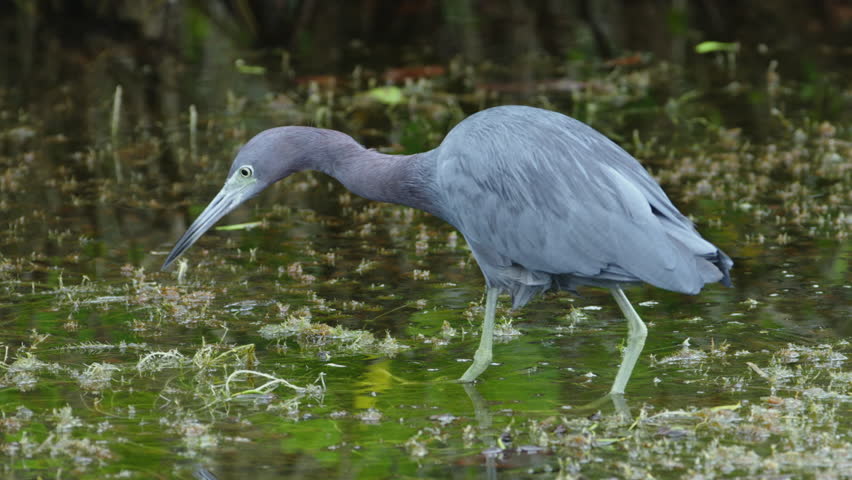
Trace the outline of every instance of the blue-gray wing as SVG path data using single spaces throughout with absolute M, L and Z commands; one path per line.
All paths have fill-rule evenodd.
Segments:
M 653 178 L 633 157 L 590 126 L 558 113 L 527 107 L 514 106 L 493 108 L 471 116 L 451 131 L 438 150 L 436 181 L 443 198 L 445 217 L 465 235 L 490 285 L 504 286 L 515 294 L 519 285 L 531 286 L 530 293 L 549 287 L 552 281 L 565 281 L 568 289 L 578 284 L 607 285 L 642 281 L 674 291 L 697 293 L 706 282 L 727 281 L 731 260 L 696 232 L 691 222 L 677 210 Z

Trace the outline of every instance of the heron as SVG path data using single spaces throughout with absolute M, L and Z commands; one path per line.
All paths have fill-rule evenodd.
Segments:
M 491 364 L 496 307 L 500 293 L 509 294 L 513 309 L 521 308 L 535 296 L 550 289 L 576 292 L 579 286 L 608 288 L 627 321 L 628 333 L 620 365 L 609 393 L 622 395 L 643 348 L 648 330 L 622 289 L 641 282 L 682 294 L 697 294 L 706 284 L 718 282 L 731 287 L 732 258 L 700 235 L 691 221 L 682 214 L 654 179 L 633 156 L 589 125 L 560 113 L 533 107 L 513 105 L 488 108 L 469 116 L 452 128 L 436 149 L 411 155 L 389 155 L 364 147 L 347 134 L 334 130 L 300 126 L 283 126 L 262 131 L 245 144 L 237 153 L 221 190 L 176 243 L 161 268 L 166 269 L 218 220 L 275 182 L 306 169 L 322 172 L 336 179 L 351 192 L 370 200 L 397 204 L 425 211 L 453 225 L 463 236 L 486 281 L 485 310 L 479 345 L 470 365 L 459 380 L 466 383 L 475 381 Z

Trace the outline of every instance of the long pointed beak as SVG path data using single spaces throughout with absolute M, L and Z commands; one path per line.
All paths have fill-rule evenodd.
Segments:
M 165 270 L 186 250 L 211 227 L 219 220 L 242 203 L 243 197 L 239 189 L 233 189 L 229 181 L 222 189 L 178 241 L 166 259 L 160 270 Z

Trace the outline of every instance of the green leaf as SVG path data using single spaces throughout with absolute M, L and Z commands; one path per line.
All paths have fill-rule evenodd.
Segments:
M 696 53 L 703 54 L 717 52 L 735 52 L 739 50 L 739 43 L 735 42 L 731 43 L 728 42 L 704 41 L 695 46 Z
M 260 221 L 251 222 L 231 225 L 218 226 L 214 230 L 224 231 L 247 230 L 254 228 L 261 225 L 263 223 Z
M 238 72 L 245 74 L 254 75 L 261 75 L 265 74 L 266 70 L 264 66 L 251 65 L 247 64 L 243 59 L 237 59 L 234 63 L 236 68 Z
M 404 100 L 402 91 L 399 87 L 393 86 L 385 86 L 383 87 L 377 87 L 372 89 L 367 92 L 368 96 L 382 103 L 390 105 L 396 105 L 400 103 Z

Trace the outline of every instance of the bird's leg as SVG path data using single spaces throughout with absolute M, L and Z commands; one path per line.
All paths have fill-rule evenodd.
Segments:
M 472 364 L 458 381 L 466 383 L 473 382 L 479 375 L 485 371 L 490 364 L 492 359 L 492 348 L 496 306 L 499 293 L 499 289 L 490 287 L 487 289 L 485 315 L 483 323 L 480 344 L 474 356 Z
M 634 367 L 643 349 L 647 333 L 647 328 L 628 300 L 621 288 L 616 287 L 611 289 L 612 294 L 625 317 L 628 323 L 628 334 L 627 345 L 624 350 L 622 362 L 614 382 L 610 391 L 611 394 L 623 394 L 627 383 Z

